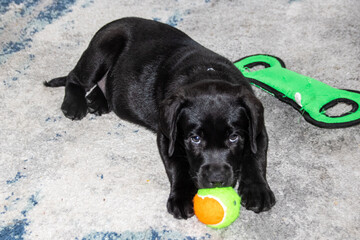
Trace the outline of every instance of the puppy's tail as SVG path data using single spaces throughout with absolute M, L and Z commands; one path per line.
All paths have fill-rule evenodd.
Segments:
M 65 86 L 66 84 L 67 77 L 66 76 L 64 77 L 55 78 L 49 81 L 44 81 L 43 84 L 47 87 L 58 87 Z

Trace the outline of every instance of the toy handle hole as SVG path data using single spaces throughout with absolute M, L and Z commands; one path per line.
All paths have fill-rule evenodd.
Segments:
M 320 110 L 320 112 L 329 117 L 334 118 L 342 117 L 350 114 L 355 112 L 359 109 L 359 105 L 355 102 L 349 99 L 341 98 L 332 101 L 324 105 Z
M 249 72 L 253 72 L 263 69 L 271 67 L 269 66 L 271 65 L 265 62 L 252 62 L 254 63 L 250 63 L 244 66 L 246 71 Z

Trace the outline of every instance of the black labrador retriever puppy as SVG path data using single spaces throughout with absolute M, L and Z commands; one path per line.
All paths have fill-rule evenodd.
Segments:
M 194 215 L 192 200 L 198 189 L 238 185 L 238 191 L 242 198 L 242 205 L 256 213 L 268 210 L 275 204 L 275 197 L 266 180 L 267 150 L 268 140 L 264 122 L 264 112 L 262 104 L 255 96 L 248 82 L 234 65 L 227 59 L 207 49 L 182 32 L 165 24 L 154 21 L 137 18 L 124 18 L 107 24 L 96 33 L 75 67 L 67 76 L 54 79 L 44 84 L 51 87 L 65 86 L 65 95 L 61 108 L 66 117 L 75 120 L 80 120 L 89 112 L 99 115 L 113 111 L 121 118 L 142 126 L 156 133 L 158 148 L 168 176 L 171 186 L 167 207 L 169 212 L 176 218 L 186 219 Z

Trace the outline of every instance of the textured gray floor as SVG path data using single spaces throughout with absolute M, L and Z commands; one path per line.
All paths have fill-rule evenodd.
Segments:
M 306 123 L 298 112 L 266 93 L 255 90 L 265 107 L 266 123 L 270 139 L 268 158 L 268 180 L 277 198 L 277 203 L 271 211 L 259 215 L 242 208 L 240 218 L 228 228 L 216 231 L 208 228 L 193 218 L 186 221 L 175 220 L 165 211 L 169 185 L 155 143 L 155 136 L 144 129 L 120 120 L 113 114 L 100 117 L 89 115 L 78 123 L 64 118 L 60 109 L 64 89 L 47 89 L 42 86 L 42 81 L 67 74 L 75 64 L 96 30 L 109 21 L 126 16 L 138 16 L 165 22 L 182 30 L 204 45 L 232 60 L 258 53 L 272 54 L 282 58 L 289 69 L 322 81 L 335 87 L 360 90 L 360 4 L 359 0 L 297 1 L 218 1 L 214 0 L 196 1 L 187 0 L 141 1 L 80 0 L 76 1 L 18 1 L 6 0 L 1 4 L 0 39 L 0 117 L 1 121 L 0 130 L 0 239 L 107 239 L 260 239 L 360 239 L 360 211 L 360 125 L 345 129 L 321 129 Z

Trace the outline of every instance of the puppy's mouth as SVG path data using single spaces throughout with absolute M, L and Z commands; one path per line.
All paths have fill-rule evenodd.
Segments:
M 232 179 L 234 178 L 230 179 L 227 179 L 226 182 L 212 182 L 200 180 L 197 181 L 196 184 L 199 189 L 206 188 L 210 188 L 227 187 L 235 187 L 236 183 L 236 179 Z

